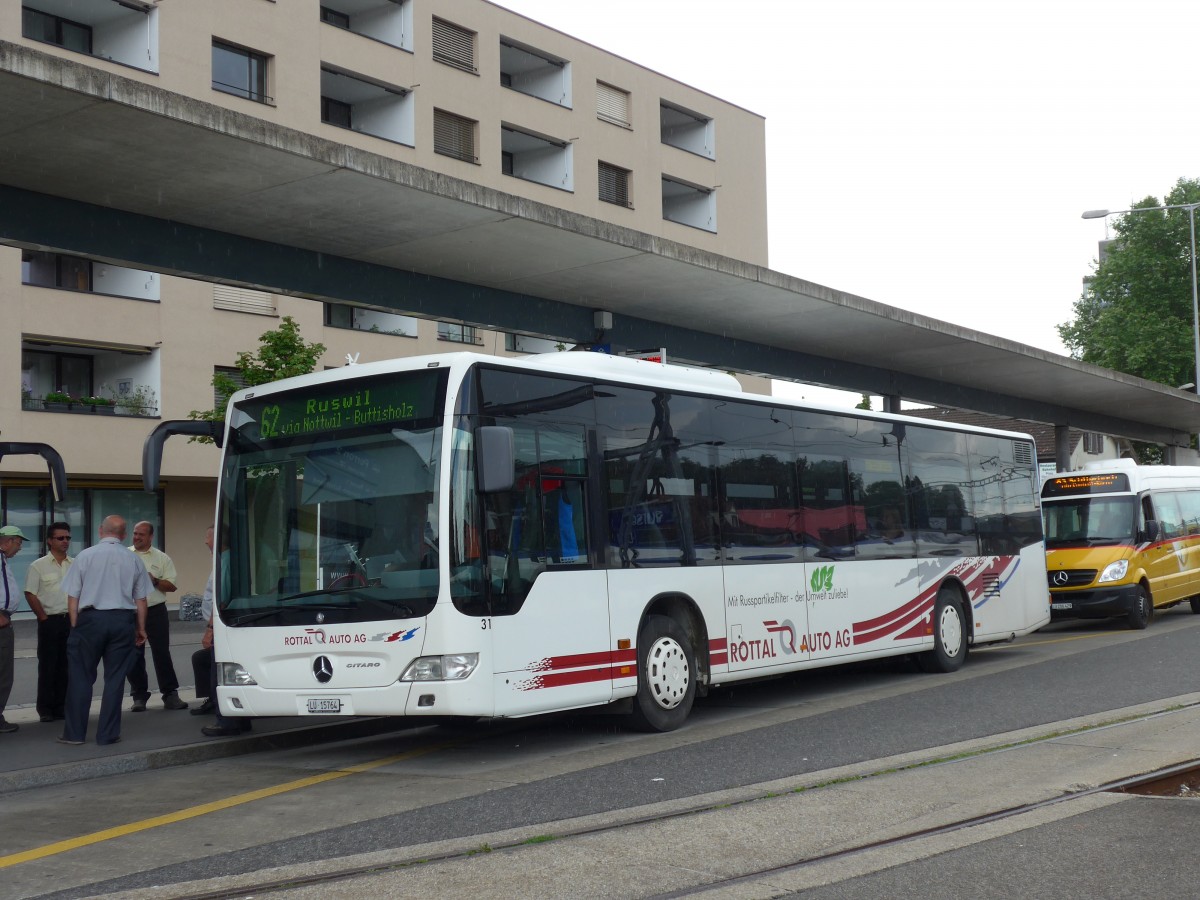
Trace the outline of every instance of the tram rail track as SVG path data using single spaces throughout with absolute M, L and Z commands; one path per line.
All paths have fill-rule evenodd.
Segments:
M 277 894 L 306 888 L 420 871 L 475 859 L 482 855 L 510 856 L 548 844 L 613 834 L 626 829 L 675 823 L 692 817 L 747 807 L 757 802 L 829 788 L 870 782 L 875 779 L 968 762 L 1062 740 L 1077 741 L 1102 732 L 1200 709 L 1200 704 L 1190 703 L 1081 727 L 1050 732 L 1040 736 L 946 756 L 935 756 L 898 766 L 880 768 L 860 774 L 797 785 L 789 791 L 762 791 L 731 802 L 704 802 L 646 815 L 625 817 L 618 821 L 561 828 L 545 827 L 544 833 L 531 837 L 527 834 L 488 841 L 488 835 L 475 836 L 479 842 L 433 853 L 402 855 L 403 851 L 392 852 L 389 860 L 381 861 L 377 851 L 370 862 L 312 872 L 268 870 L 261 880 L 245 875 L 215 883 L 176 884 L 183 892 L 169 895 L 184 900 L 204 900 Z M 661 900 L 690 897 L 788 875 L 807 869 L 909 844 L 963 832 L 1103 794 L 1122 792 L 1129 788 L 1178 775 L 1200 767 L 1200 759 L 1191 759 L 1093 785 L 1076 785 L 1062 793 L 978 814 L 963 816 L 931 826 L 913 828 L 902 833 L 805 856 L 782 864 L 766 866 L 727 877 L 714 877 L 686 887 L 640 895 Z

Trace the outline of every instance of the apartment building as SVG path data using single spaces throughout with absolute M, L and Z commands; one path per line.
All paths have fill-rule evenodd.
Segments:
M 263 129 L 308 135 L 585 217 L 756 265 L 766 266 L 765 134 L 762 117 L 482 0 L 26 0 L 0 8 L 0 51 L 6 46 L 165 91 L 164 99 L 202 105 L 218 130 L 223 109 L 261 120 Z M 504 356 L 546 351 L 559 343 L 540 337 L 536 321 L 522 334 L 502 334 L 464 322 L 405 316 L 403 306 L 369 307 L 296 298 L 133 269 L 78 255 L 0 246 L 0 368 L 11 389 L 0 391 L 0 430 L 7 439 L 48 442 L 63 454 L 72 487 L 66 502 L 54 504 L 37 460 L 5 459 L 0 499 L 4 520 L 39 538 L 55 518 L 72 523 L 75 552 L 94 541 L 98 521 L 112 512 L 157 523 L 161 545 L 179 566 L 181 592 L 201 590 L 209 564 L 202 537 L 212 514 L 218 451 L 198 443 L 168 443 L 159 494 L 144 494 L 139 483 L 142 440 L 159 421 L 213 406 L 213 370 L 229 367 L 284 315 L 296 318 L 305 339 L 327 345 L 323 366 L 468 348 Z M 355 215 L 354 198 L 339 207 L 312 210 L 333 231 Z M 38 553 L 32 546 L 17 557 L 18 577 Z M 171 149 L 140 146 L 131 133 L 130 152 L 153 154 Z M 62 140 L 88 140 L 65 121 Z

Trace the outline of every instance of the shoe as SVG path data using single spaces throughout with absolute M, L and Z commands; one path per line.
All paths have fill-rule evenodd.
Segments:
M 189 704 L 181 700 L 175 692 L 172 692 L 163 696 L 163 704 L 165 709 L 172 710 L 185 710 L 189 708 Z
M 138 698 L 133 700 L 130 710 L 132 712 L 142 712 L 147 710 L 147 699 L 142 698 Z
M 204 715 L 211 713 L 216 709 L 216 705 L 211 698 L 205 698 L 203 702 L 198 706 L 190 709 L 190 714 L 195 716 Z
M 42 723 L 49 723 L 55 721 L 55 716 L 48 714 L 39 714 L 39 721 Z
M 2 716 L 0 716 L 0 733 L 12 733 L 19 730 L 19 724 L 9 722 Z
M 75 740 L 69 739 L 64 736 L 60 736 L 56 738 L 58 743 L 75 746 L 83 745 L 86 742 L 82 740 Z
M 212 724 L 204 726 L 201 730 L 202 734 L 212 737 L 231 736 L 235 736 L 243 733 L 250 728 L 239 725 L 224 725 Z

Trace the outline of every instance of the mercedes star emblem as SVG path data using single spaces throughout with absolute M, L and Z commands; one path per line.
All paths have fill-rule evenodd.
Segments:
M 318 682 L 324 684 L 329 682 L 333 676 L 333 670 L 331 661 L 325 656 L 319 656 L 314 660 L 313 667 L 313 672 Z
M 1055 585 L 1064 585 L 1068 583 L 1069 579 L 1069 575 L 1066 571 L 1060 570 L 1053 573 L 1053 581 Z
M 322 612 L 318 612 L 315 618 L 317 623 L 320 624 L 325 621 L 325 614 Z

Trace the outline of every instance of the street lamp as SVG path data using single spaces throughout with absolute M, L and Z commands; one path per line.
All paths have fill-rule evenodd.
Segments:
M 1087 219 L 1105 218 L 1110 215 L 1136 213 L 1152 211 L 1163 211 L 1175 209 L 1186 209 L 1189 215 L 1191 272 L 1192 276 L 1193 311 L 1193 327 L 1195 374 L 1194 385 L 1200 385 L 1200 282 L 1197 277 L 1195 214 L 1200 202 L 1188 204 L 1179 204 L 1111 211 L 1106 209 L 1089 210 L 1082 213 L 1082 218 Z M 1200 436 L 1198 436 L 1198 449 L 1200 449 Z

